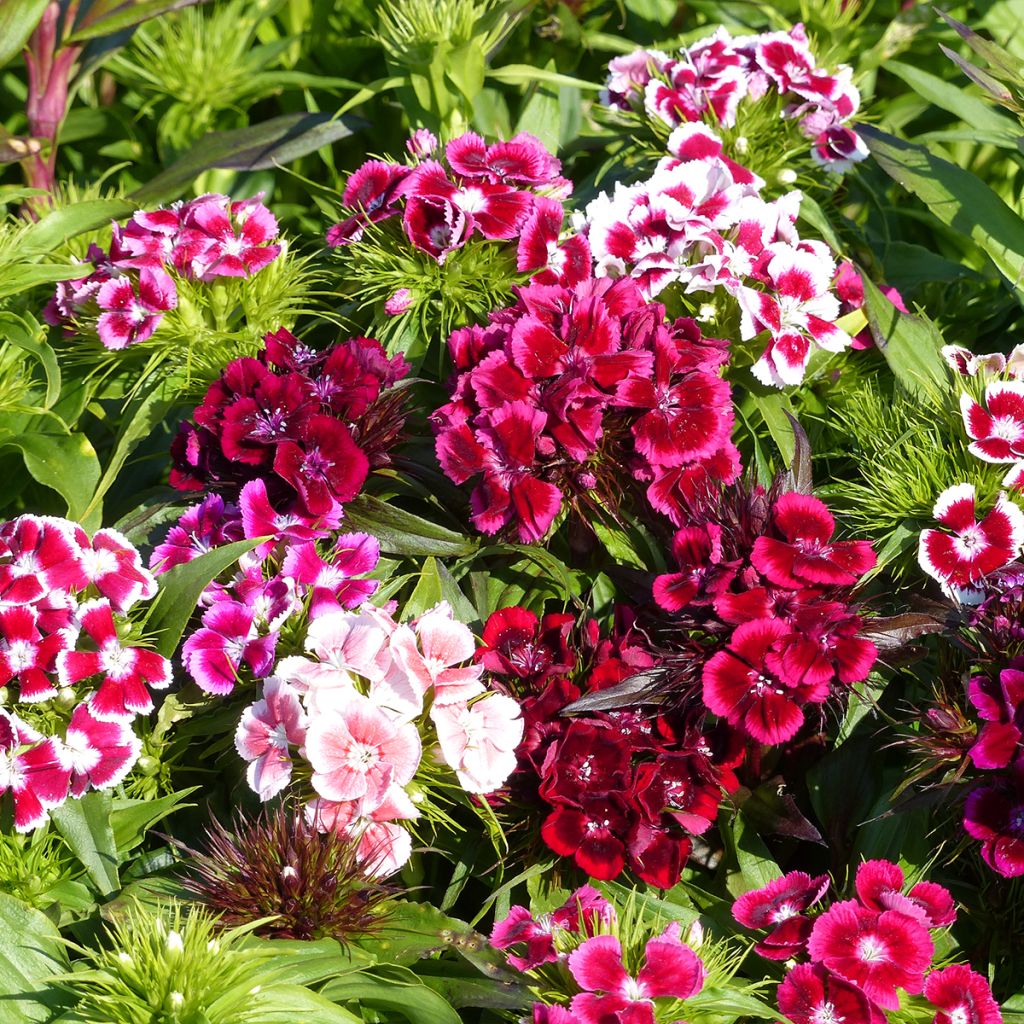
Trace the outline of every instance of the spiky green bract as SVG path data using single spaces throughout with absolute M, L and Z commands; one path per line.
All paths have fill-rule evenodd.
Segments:
M 933 523 L 933 507 L 938 496 L 953 484 L 967 482 L 975 485 L 979 510 L 988 510 L 996 500 L 1005 468 L 984 463 L 967 450 L 969 444 L 958 405 L 960 391 L 969 386 L 966 378 L 946 389 L 927 389 L 912 395 L 895 385 L 889 390 L 871 378 L 844 392 L 835 394 L 828 410 L 829 432 L 827 444 L 836 446 L 820 453 L 829 460 L 828 484 L 818 490 L 837 514 L 860 536 L 874 541 L 881 565 L 888 564 L 893 575 L 901 577 L 915 566 L 919 532 Z
M 509 244 L 475 239 L 451 253 L 440 266 L 433 257 L 411 245 L 395 219 L 381 224 L 368 226 L 361 240 L 333 250 L 341 264 L 342 292 L 371 317 L 366 333 L 381 340 L 392 354 L 402 350 L 414 367 L 420 366 L 432 351 L 431 367 L 447 376 L 443 345 L 453 330 L 469 324 L 486 322 L 488 312 L 510 305 L 513 286 L 526 282 L 528 275 L 517 272 L 515 247 Z M 384 312 L 384 302 L 401 289 L 408 289 L 412 304 L 405 313 L 392 317 Z
M 264 810 L 256 819 L 236 818 L 230 830 L 217 821 L 207 830 L 202 851 L 195 856 L 183 886 L 230 925 L 252 924 L 257 935 L 307 940 L 330 937 L 344 944 L 373 932 L 386 918 L 393 889 L 367 878 L 358 861 L 358 839 L 334 831 L 322 834 L 307 824 L 303 816 L 279 806 L 273 811 Z
M 203 1021 L 212 1024 L 241 1024 L 248 1019 L 252 994 L 275 980 L 272 948 L 242 945 L 242 940 L 253 927 L 223 930 L 215 916 L 199 909 L 190 913 L 184 905 L 174 902 L 152 909 L 134 903 L 109 926 L 104 946 L 83 951 L 85 968 L 54 980 L 71 994 L 74 1007 L 63 1020 L 110 1024 L 165 1024 Z
M 507 20 L 499 16 L 503 9 L 513 6 L 500 0 L 388 0 L 377 9 L 378 23 L 374 36 L 394 63 L 411 68 L 431 60 L 437 47 L 443 43 L 457 48 L 478 38 L 486 52 L 497 45 L 508 31 Z
M 46 826 L 28 834 L 16 834 L 0 831 L 0 892 L 13 896 L 40 910 L 46 911 L 59 902 L 70 903 L 75 880 L 81 873 L 81 868 L 59 835 Z

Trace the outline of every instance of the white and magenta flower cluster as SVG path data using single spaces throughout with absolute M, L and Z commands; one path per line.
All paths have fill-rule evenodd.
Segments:
M 446 474 L 458 484 L 479 476 L 471 497 L 474 524 L 486 534 L 510 528 L 526 543 L 545 536 L 566 500 L 583 509 L 615 508 L 623 501 L 623 474 L 643 485 L 642 494 L 652 507 L 675 520 L 686 497 L 709 481 L 732 481 L 738 473 L 739 455 L 730 438 L 733 416 L 729 384 L 718 375 L 727 356 L 724 342 L 704 337 L 692 318 L 666 324 L 664 306 L 645 301 L 635 281 L 587 278 L 574 286 L 534 284 L 518 289 L 516 305 L 491 313 L 489 326 L 457 330 L 447 343 L 456 368 L 452 400 L 433 413 L 437 457 Z
M 410 243 L 442 264 L 475 236 L 491 241 L 517 241 L 517 270 L 536 274 L 539 281 L 573 283 L 589 275 L 590 258 L 585 240 L 577 236 L 561 240 L 564 217 L 562 202 L 571 192 L 573 184 L 561 175 L 561 164 L 534 136 L 521 132 L 510 140 L 489 144 L 472 132 L 453 138 L 440 154 L 436 137 L 420 128 L 407 143 L 413 163 L 368 161 L 350 176 L 342 198 L 351 215 L 327 231 L 327 244 L 333 247 L 359 242 L 369 225 L 401 216 L 402 231 Z M 387 308 L 390 314 L 404 313 L 412 296 L 395 295 Z
M 601 99 L 604 104 L 616 110 L 636 112 L 671 129 L 685 123 L 700 121 L 727 129 L 742 126 L 744 109 L 769 97 L 779 103 L 781 119 L 797 122 L 800 133 L 812 142 L 811 157 L 817 165 L 840 174 L 868 155 L 867 147 L 848 123 L 860 106 L 860 94 L 852 82 L 852 69 L 844 65 L 832 71 L 819 67 L 801 23 L 788 31 L 733 38 L 725 28 L 680 50 L 675 57 L 656 50 L 640 50 L 612 60 Z
M 741 341 L 767 334 L 768 344 L 753 367 L 753 374 L 764 384 L 779 387 L 801 383 L 813 350 L 843 351 L 853 340 L 835 324 L 841 306 L 832 289 L 838 268 L 828 247 L 822 241 L 801 239 L 795 226 L 802 195 L 794 191 L 770 201 L 763 196 L 764 181 L 725 155 L 720 138 L 704 124 L 686 122 L 674 130 L 668 141 L 669 155 L 661 160 L 650 179 L 629 186 L 618 182 L 613 193 L 603 193 L 588 205 L 578 225 L 590 243 L 596 277 L 635 277 L 645 298 L 653 297 L 672 284 L 687 294 L 705 292 L 726 296 L 739 305 Z
M 608 1024 L 614 1022 L 645 1024 L 680 1018 L 686 1007 L 679 1005 L 698 994 L 704 986 L 706 973 L 702 960 L 683 938 L 680 923 L 674 922 L 636 948 L 617 934 L 619 919 L 613 906 L 592 886 L 583 886 L 572 894 L 563 906 L 536 919 L 525 906 L 513 906 L 505 919 L 496 922 L 491 935 L 491 946 L 506 952 L 510 966 L 533 977 L 544 993 L 544 1001 L 533 1005 L 532 1024 Z
M 151 211 L 138 211 L 123 227 L 114 222 L 109 253 L 93 243 L 84 260 L 94 268 L 81 278 L 59 283 L 43 315 L 48 323 L 64 327 L 70 333 L 94 331 L 105 348 L 117 351 L 151 338 L 167 312 L 178 306 L 178 279 L 210 282 L 221 277 L 243 278 L 258 273 L 279 256 L 282 247 L 272 241 L 279 234 L 277 221 L 258 196 L 237 202 L 222 194 L 208 194 Z
M 779 1011 L 795 1024 L 812 1024 L 842 1020 L 886 1024 L 888 1011 L 902 1010 L 901 991 L 912 997 L 922 995 L 937 1023 L 969 1021 L 975 1024 L 999 1024 L 1002 1018 L 986 979 L 961 963 L 933 969 L 937 951 L 933 933 L 954 923 L 957 909 L 947 888 L 924 880 L 909 887 L 899 866 L 884 860 L 871 860 L 857 867 L 854 899 L 834 901 L 826 910 L 818 906 L 830 888 L 827 876 L 812 877 L 800 871 L 791 872 L 764 887 L 738 897 L 732 914 L 742 926 L 763 933 L 754 950 L 767 959 L 787 962 L 787 971 L 777 993 Z
M 323 831 L 334 830 L 359 838 L 359 857 L 371 874 L 388 875 L 403 865 L 411 854 L 412 838 L 404 823 L 421 817 L 421 804 L 439 786 L 457 786 L 471 794 L 488 794 L 500 789 L 516 766 L 516 750 L 524 731 L 518 702 L 488 688 L 481 681 L 483 666 L 469 664 L 477 647 L 470 629 L 456 620 L 444 602 L 408 624 L 394 621 L 388 609 L 365 605 L 355 610 L 337 610 L 321 615 L 310 624 L 305 637 L 306 656 L 284 657 L 264 684 L 262 698 L 244 710 L 236 735 L 237 750 L 248 763 L 248 780 L 261 799 L 268 800 L 291 783 L 295 758 L 301 760 L 308 819 Z
M 151 599 L 158 589 L 155 579 L 142 565 L 138 551 L 117 531 L 103 528 L 90 537 L 78 524 L 61 519 L 26 515 L 0 525 L 0 794 L 12 792 L 16 830 L 29 831 L 45 822 L 48 811 L 93 789 L 106 789 L 120 782 L 138 759 L 142 745 L 131 728 L 134 717 L 153 711 L 152 689 L 165 688 L 171 681 L 170 663 L 162 655 L 132 641 L 127 613 L 140 601 Z

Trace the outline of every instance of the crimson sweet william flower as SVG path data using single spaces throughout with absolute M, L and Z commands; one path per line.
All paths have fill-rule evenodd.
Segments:
M 584 235 L 573 235 L 561 241 L 565 213 L 561 202 L 545 197 L 537 197 L 533 210 L 521 228 L 517 251 L 517 269 L 522 272 L 532 272 L 532 282 L 543 284 L 563 284 L 572 286 L 590 277 L 592 260 L 588 242 Z
M 981 856 L 992 870 L 1005 877 L 1016 877 L 1024 874 L 1024 758 L 1018 758 L 1008 774 L 992 784 L 975 789 L 968 795 L 964 811 L 964 828 L 972 837 L 981 841 Z
M 95 650 L 65 650 L 57 655 L 56 668 L 62 685 L 69 686 L 93 677 L 101 677 L 99 687 L 89 700 L 88 705 L 91 715 L 102 722 L 128 722 L 138 714 L 147 714 L 155 708 L 149 688 L 163 689 L 171 683 L 170 662 L 157 652 L 136 646 L 124 646 L 118 637 L 110 603 L 104 598 L 83 603 L 76 612 L 83 631 L 95 646 Z
M 495 184 L 501 183 L 525 186 L 561 186 L 568 183 L 559 178 L 561 164 L 535 136 L 522 131 L 509 140 L 497 142 L 488 146 L 478 134 L 467 132 L 449 142 L 445 149 L 445 156 L 454 171 L 465 178 L 485 180 Z
M 551 803 L 575 803 L 583 792 L 620 790 L 628 783 L 631 754 L 629 746 L 614 729 L 584 720 L 571 721 L 560 743 L 550 749 L 545 762 L 544 781 L 540 788 L 541 795 Z
M 687 606 L 698 594 L 707 578 L 722 561 L 722 528 L 716 524 L 703 524 L 696 526 L 687 526 L 677 531 L 673 537 L 672 554 L 679 571 L 658 576 L 653 583 L 653 597 L 658 606 L 669 612 L 676 612 Z M 724 574 L 723 584 L 728 585 L 729 574 Z
M 750 736 L 764 743 L 781 743 L 795 735 L 805 719 L 799 704 L 805 702 L 821 703 L 828 695 L 828 684 L 790 683 L 774 676 L 767 666 L 766 658 L 772 645 L 788 636 L 791 628 L 779 619 L 757 619 L 740 625 L 735 630 L 727 648 L 716 653 L 705 664 L 702 677 L 704 703 L 714 713 L 724 718 L 732 725 L 740 727 Z
M 932 971 L 925 980 L 924 996 L 937 1010 L 933 1024 L 1002 1024 L 1002 1016 L 986 979 L 965 965 L 954 964 L 939 970 Z
M 0 608 L 0 687 L 14 680 L 18 685 L 18 701 L 26 703 L 34 703 L 46 700 L 57 694 L 51 678 L 57 655 L 74 644 L 74 635 L 69 629 L 45 634 L 40 631 L 38 615 L 34 607 L 23 605 Z
M 777 998 L 779 1011 L 795 1024 L 837 1024 L 842 1021 L 851 1024 L 885 1024 L 886 1015 L 868 999 L 860 989 L 832 973 L 819 963 L 803 963 L 790 968 L 778 989 Z
M 4 709 L 0 707 L 0 797 L 9 790 L 13 796 L 15 829 L 19 832 L 29 831 L 44 823 L 49 810 L 62 804 L 67 797 L 71 773 L 66 757 L 54 738 L 46 738 Z
M 848 982 L 860 988 L 871 1001 L 883 1009 L 899 1009 L 898 989 L 902 988 L 912 994 L 920 993 L 924 983 L 924 972 L 931 963 L 934 947 L 927 928 L 919 921 L 897 911 L 878 912 L 867 909 L 854 900 L 837 902 L 815 921 L 807 946 L 809 956 Z
M 824 503 L 815 497 L 789 491 L 779 497 L 773 509 L 772 524 L 785 540 L 780 540 L 767 536 L 759 537 L 755 542 L 750 563 L 772 583 L 797 588 L 809 584 L 829 586 L 851 586 L 876 565 L 876 557 L 868 541 L 832 541 L 836 523 Z
M 376 223 L 397 214 L 396 204 L 402 195 L 401 186 L 411 170 L 401 165 L 382 161 L 371 160 L 365 163 L 349 177 L 342 199 L 345 206 L 356 211 L 352 216 L 328 229 L 326 237 L 327 246 L 335 247 L 357 241 L 361 238 L 368 223 Z
M 885 860 L 864 861 L 858 868 L 855 880 L 855 886 L 858 898 L 865 907 L 875 911 L 895 910 L 914 918 L 930 928 L 944 927 L 953 923 L 957 917 L 952 896 L 946 888 L 936 883 L 925 881 L 917 883 L 907 892 L 903 892 L 905 882 L 903 872 L 897 865 Z
M 560 613 L 548 613 L 539 621 L 535 614 L 519 606 L 510 606 L 496 611 L 490 615 L 484 627 L 481 644 L 477 647 L 474 657 L 490 672 L 538 681 L 553 675 L 569 671 L 576 665 L 576 653 L 570 649 L 567 640 L 568 634 L 576 620 L 572 615 Z
M 583 991 L 572 998 L 572 1013 L 584 1024 L 605 1024 L 609 1021 L 620 1021 L 624 1024 L 655 1024 L 655 999 L 685 1000 L 697 994 L 703 986 L 704 970 L 701 960 L 680 938 L 680 925 L 673 921 L 661 935 L 650 939 L 646 944 L 643 964 L 635 978 L 624 967 L 622 947 L 618 939 L 610 935 L 601 935 L 588 939 L 569 955 L 569 970 Z
M 934 518 L 951 533 L 929 528 L 921 532 L 919 548 L 919 561 L 923 570 L 947 588 L 958 589 L 974 587 L 985 575 L 1013 561 L 1024 542 L 1024 514 L 1017 505 L 1001 493 L 994 508 L 979 521 L 976 517 L 975 488 L 967 483 L 951 486 L 940 495 L 933 509 Z
M 733 916 L 743 926 L 758 930 L 770 929 L 769 934 L 758 941 L 754 949 L 766 959 L 787 960 L 796 956 L 804 950 L 811 931 L 812 923 L 803 913 L 821 899 L 829 887 L 827 875 L 812 877 L 803 872 L 795 871 L 773 881 L 761 889 L 746 893 L 737 898 L 732 909 Z
M 628 829 L 628 817 L 626 805 L 617 793 L 585 793 L 580 794 L 577 807 L 559 804 L 544 822 L 541 831 L 543 839 L 552 850 L 562 856 L 573 857 L 577 865 L 594 879 L 609 880 L 620 874 L 625 866 L 625 846 L 622 840 Z

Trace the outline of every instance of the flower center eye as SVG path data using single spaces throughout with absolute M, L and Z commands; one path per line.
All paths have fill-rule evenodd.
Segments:
M 857 946 L 857 954 L 860 959 L 867 963 L 877 963 L 887 959 L 887 949 L 884 943 L 876 936 L 870 935 L 860 940 Z
M 374 746 L 362 743 L 354 742 L 349 750 L 347 760 L 350 766 L 359 771 L 368 772 L 380 759 L 378 749 Z
M 103 670 L 110 676 L 117 679 L 127 676 L 132 670 L 134 663 L 133 652 L 120 646 L 116 641 L 112 641 L 103 649 L 102 664 Z
M 845 1018 L 841 1015 L 837 1014 L 835 1006 L 831 1002 L 825 1001 L 816 1008 L 812 1016 L 812 1021 L 816 1024 L 841 1024 Z
M 622 993 L 624 998 L 633 1002 L 646 1001 L 646 993 L 644 987 L 635 979 L 629 976 L 623 984 L 623 988 Z
M 33 645 L 27 641 L 19 640 L 11 643 L 7 651 L 7 660 L 14 675 L 18 675 L 25 669 L 33 666 L 35 659 Z

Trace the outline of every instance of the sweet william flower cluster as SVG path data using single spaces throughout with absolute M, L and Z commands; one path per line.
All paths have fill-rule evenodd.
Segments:
M 62 326 L 71 334 L 93 329 L 104 347 L 117 351 L 146 340 L 154 334 L 166 313 L 178 305 L 176 277 L 208 283 L 219 277 L 247 277 L 259 272 L 280 255 L 281 247 L 272 241 L 279 233 L 276 219 L 258 197 L 235 202 L 225 195 L 211 193 L 158 210 L 137 212 L 123 227 L 114 222 L 109 253 L 93 243 L 85 259 L 94 267 L 87 276 L 58 284 L 54 297 L 43 312 L 48 323 Z
M 282 791 L 292 779 L 294 759 L 302 760 L 309 783 L 301 788 L 309 821 L 322 830 L 337 830 L 358 839 L 360 858 L 370 873 L 388 875 L 403 865 L 411 853 L 412 838 L 404 823 L 420 818 L 440 771 L 469 794 L 487 794 L 499 789 L 516 766 L 516 749 L 524 733 L 519 704 L 509 696 L 488 689 L 481 680 L 482 667 L 468 664 L 476 648 L 470 629 L 453 618 L 450 607 L 443 603 L 410 623 L 397 623 L 387 609 L 365 605 L 358 610 L 328 612 L 311 623 L 305 637 L 308 655 L 283 658 L 263 686 L 263 697 L 244 711 L 236 735 L 237 750 L 249 762 L 248 779 L 264 801 Z
M 887 1012 L 905 1009 L 906 996 L 920 996 L 936 1022 L 970 1021 L 979 1024 L 1000 1024 L 1002 1017 L 985 978 L 961 963 L 935 968 L 936 948 L 932 934 L 956 921 L 956 911 L 951 894 L 945 887 L 925 880 L 908 887 L 900 867 L 883 859 L 863 862 L 856 871 L 855 898 L 832 902 L 826 909 L 820 905 L 829 890 L 829 879 L 793 871 L 760 889 L 741 895 L 732 908 L 735 921 L 762 934 L 754 950 L 768 959 L 788 962 L 787 971 L 777 993 L 779 1011 L 796 1024 L 818 1024 L 823 1020 L 852 1020 L 885 1024 Z
M 573 286 L 534 284 L 518 289 L 516 305 L 491 313 L 489 326 L 456 330 L 447 343 L 456 369 L 452 399 L 432 416 L 438 461 L 456 484 L 479 478 L 471 496 L 473 522 L 483 533 L 514 532 L 521 541 L 537 541 L 547 533 L 566 502 L 585 514 L 616 508 L 623 499 L 624 477 L 643 483 L 640 499 L 675 521 L 685 497 L 707 481 L 732 481 L 738 470 L 739 455 L 730 438 L 733 416 L 729 386 L 718 374 L 726 355 L 724 342 L 703 337 L 694 320 L 681 319 L 667 325 L 663 306 L 645 301 L 635 281 L 588 278 Z
M 748 107 L 777 96 L 782 119 L 796 122 L 801 134 L 812 141 L 811 155 L 816 165 L 841 173 L 868 155 L 866 146 L 848 123 L 860 106 L 860 97 L 848 65 L 832 71 L 819 67 L 801 23 L 789 30 L 735 38 L 723 27 L 672 56 L 656 50 L 641 50 L 612 60 L 601 99 L 607 106 L 622 111 L 634 111 L 670 128 L 693 121 L 733 128 Z
M 93 789 L 107 789 L 123 779 L 138 759 L 142 747 L 132 728 L 132 720 L 153 710 L 152 689 L 162 689 L 171 682 L 170 664 L 162 655 L 130 640 L 131 627 L 126 615 L 140 602 L 156 594 L 156 579 L 143 567 L 138 551 L 117 531 L 103 528 L 91 537 L 77 524 L 61 519 L 27 515 L 0 525 L 0 794 L 12 793 L 15 827 L 24 833 L 44 823 L 50 810 Z

